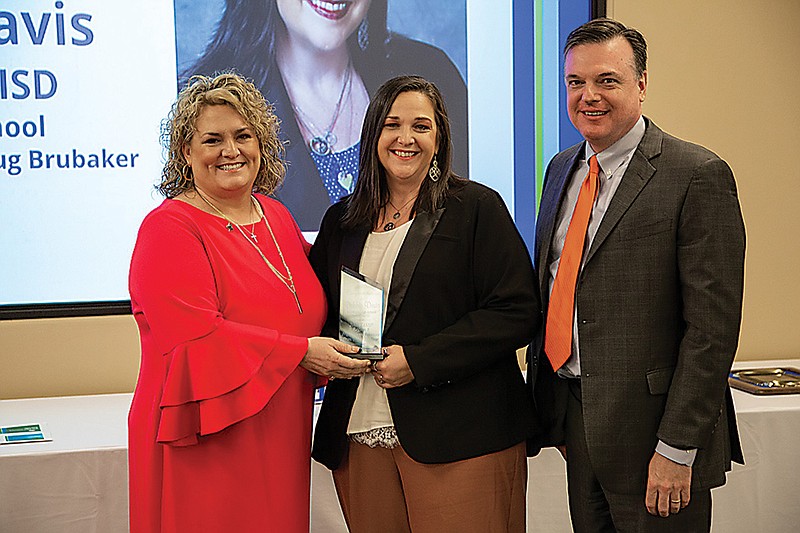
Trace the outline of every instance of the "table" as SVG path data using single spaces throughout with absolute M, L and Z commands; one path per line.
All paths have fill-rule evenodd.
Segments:
M 744 452 L 745 466 L 734 464 L 726 485 L 713 491 L 713 526 L 720 532 L 784 532 L 797 531 L 800 523 L 800 402 L 800 395 L 757 396 L 738 390 L 732 390 L 742 446 Z M 792 360 L 744 362 L 734 364 L 734 369 L 781 367 L 800 368 L 800 359 Z
M 712 531 L 723 533 L 788 532 L 797 530 L 800 523 L 800 435 L 800 395 L 758 396 L 734 389 L 733 397 L 746 465 L 733 464 L 725 486 L 712 490 Z M 567 533 L 571 532 L 568 514 L 565 465 L 557 451 L 549 449 L 533 459 L 529 459 L 528 505 L 528 532 Z M 736 362 L 733 369 L 779 367 L 800 368 L 800 359 L 787 360 Z
M 131 394 L 106 395 L 0 401 L 0 425 L 40 422 L 47 424 L 54 442 L 0 446 L 0 532 L 5 533 L 83 533 L 87 531 L 127 532 L 127 415 Z M 714 490 L 713 530 L 721 532 L 794 531 L 793 524 L 800 524 L 800 495 L 797 474 L 800 470 L 800 457 L 795 443 L 800 433 L 800 395 L 760 397 L 734 390 L 734 398 L 745 456 L 746 466 L 734 465 L 726 486 Z M 567 505 L 565 464 L 556 450 L 546 449 L 538 457 L 529 459 L 528 505 L 528 532 L 570 533 Z M 312 490 L 311 531 L 315 533 L 334 533 L 346 531 L 329 472 L 315 461 L 312 465 Z M 800 366 L 800 360 L 737 363 L 736 368 L 777 366 Z
M 28 399 L 0 401 L 0 427 L 36 422 L 45 424 L 54 441 L 50 442 L 0 445 L 0 533 L 84 533 L 91 531 L 114 533 L 128 531 L 127 420 L 132 394 L 108 394 L 102 395 Z M 312 532 L 326 533 L 346 530 L 330 473 L 326 468 L 312 461 Z
M 128 517 L 127 480 L 127 414 L 132 394 L 106 395 L 0 401 L 0 427 L 34 422 L 45 424 L 54 440 L 50 442 L 1 445 L 0 450 L 0 532 L 7 533 L 25 532 L 44 533 L 126 532 Z

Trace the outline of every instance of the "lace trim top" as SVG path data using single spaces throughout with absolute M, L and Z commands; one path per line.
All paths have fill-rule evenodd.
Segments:
M 372 448 L 378 447 L 392 449 L 398 446 L 399 442 L 394 426 L 377 428 L 364 432 L 350 434 L 348 439 L 354 442 L 366 445 Z
M 402 244 L 412 224 L 408 222 L 386 232 L 372 232 L 367 238 L 359 267 L 360 273 L 378 282 L 384 289 L 384 314 L 386 307 L 394 264 Z M 390 427 L 394 425 L 389 407 L 386 391 L 377 385 L 373 374 L 367 374 L 361 378 L 347 430 L 347 434 L 367 432 L 378 428 Z

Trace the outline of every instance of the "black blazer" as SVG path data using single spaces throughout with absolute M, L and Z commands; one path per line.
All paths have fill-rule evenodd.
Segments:
M 499 194 L 483 185 L 472 182 L 453 186 L 444 206 L 432 213 L 417 213 L 395 263 L 386 314 L 383 345 L 402 344 L 415 381 L 405 386 L 386 391 L 400 444 L 412 458 L 421 463 L 442 463 L 470 458 L 505 449 L 525 440 L 533 426 L 533 411 L 514 352 L 530 340 L 541 320 L 532 266 L 527 250 Z M 338 330 L 339 277 L 342 264 L 357 271 L 368 230 L 343 231 L 340 223 L 345 211 L 345 199 L 328 209 L 309 258 L 329 298 L 329 312 L 323 334 L 336 337 Z M 359 380 L 333 380 L 328 385 L 315 432 L 312 457 L 332 469 L 338 468 L 347 450 L 346 431 Z
M 737 348 L 742 305 L 745 234 L 733 174 L 725 162 L 707 149 L 670 136 L 646 119 L 646 129 L 592 242 L 576 285 L 584 424 L 588 450 L 598 477 L 605 488 L 620 493 L 637 493 L 645 489 L 648 465 L 659 439 L 674 447 L 699 449 L 692 471 L 692 490 L 722 485 L 732 460 L 743 461 L 727 377 Z M 583 151 L 583 142 L 555 155 L 547 170 L 537 226 L 535 255 L 544 310 L 549 299 L 547 266 L 558 211 L 568 180 Z M 536 408 L 549 432 L 541 434 L 532 447 L 563 443 L 563 426 L 567 395 L 566 381 L 556 377 L 539 342 L 533 347 L 528 380 L 535 383 Z

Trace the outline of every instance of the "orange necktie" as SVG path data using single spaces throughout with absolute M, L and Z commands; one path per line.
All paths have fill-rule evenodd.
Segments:
M 597 195 L 599 183 L 599 167 L 596 154 L 589 158 L 589 172 L 582 184 L 570 223 L 568 227 L 560 260 L 549 302 L 545 334 L 545 352 L 550 360 L 554 370 L 559 369 L 568 359 L 572 350 L 572 341 L 575 291 L 577 277 L 581 262 L 588 225 L 593 206 Z

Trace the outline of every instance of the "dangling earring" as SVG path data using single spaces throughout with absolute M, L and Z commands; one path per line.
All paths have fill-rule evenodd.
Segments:
M 193 186 L 193 179 L 191 171 L 191 167 L 185 164 L 180 174 L 180 176 L 185 183 L 190 186 Z
M 434 182 L 437 182 L 440 178 L 441 172 L 438 166 L 438 162 L 435 155 L 428 173 L 429 178 Z
M 369 44 L 369 36 L 368 32 L 369 28 L 367 17 L 365 17 L 361 22 L 358 27 L 357 40 L 359 47 L 362 51 L 366 50 Z

